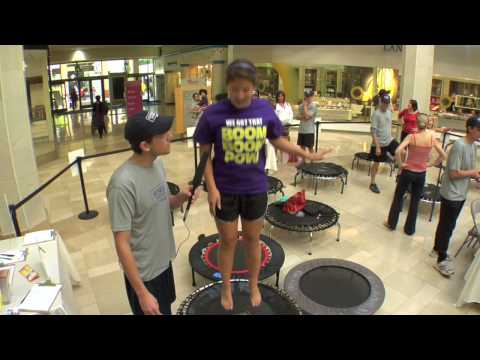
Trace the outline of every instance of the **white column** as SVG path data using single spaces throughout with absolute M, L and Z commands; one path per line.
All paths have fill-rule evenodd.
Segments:
M 404 108 L 407 106 L 409 100 L 414 99 L 418 101 L 419 112 L 429 113 L 429 108 L 431 92 L 434 60 L 434 45 L 405 45 L 403 48 L 403 73 L 401 81 L 401 107 Z
M 6 195 L 10 204 L 16 203 L 37 188 L 40 184 L 33 146 L 25 84 L 23 46 L 0 46 L 0 170 L 0 197 Z M 40 196 L 36 196 L 17 211 L 21 229 L 25 231 L 46 220 L 46 213 Z M 0 224 L 5 224 L 8 219 L 1 219 Z M 5 216 L 5 212 L 1 211 L 0 216 Z M 0 229 L 1 233 L 8 229 Z
M 228 45 L 227 52 L 227 63 L 230 64 L 235 59 L 234 52 L 234 45 Z
M 224 60 L 214 60 L 212 66 L 212 97 L 213 97 L 212 101 L 214 100 L 216 95 L 226 92 L 225 75 L 226 68 Z

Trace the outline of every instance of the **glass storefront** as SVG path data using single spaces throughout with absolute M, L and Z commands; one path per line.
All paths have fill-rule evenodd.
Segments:
M 116 60 L 94 61 L 89 61 L 61 64 L 53 64 L 50 66 L 51 86 L 51 94 L 54 105 L 53 108 L 54 112 L 60 113 L 82 109 L 91 108 L 94 102 L 96 96 L 100 96 L 104 101 L 109 102 L 111 101 L 109 73 L 121 74 L 125 73 L 129 75 L 127 80 L 134 81 L 139 80 L 142 84 L 142 98 L 145 103 L 154 103 L 158 101 L 154 59 L 118 59 Z

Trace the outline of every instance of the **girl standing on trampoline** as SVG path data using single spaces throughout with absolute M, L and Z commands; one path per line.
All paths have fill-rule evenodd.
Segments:
M 258 286 L 258 277 L 260 269 L 260 235 L 267 206 L 267 177 L 265 173 L 265 142 L 267 138 L 276 149 L 315 161 L 322 160 L 330 150 L 324 150 L 317 153 L 310 153 L 291 143 L 283 137 L 284 131 L 282 124 L 271 105 L 265 100 L 254 98 L 257 75 L 255 66 L 249 60 L 236 60 L 228 66 L 226 77 L 229 98 L 213 105 L 205 110 L 194 135 L 195 139 L 200 145 L 201 152 L 211 154 L 213 147 L 215 156 L 213 160 L 209 159 L 206 166 L 205 175 L 208 191 L 208 200 L 211 214 L 215 217 L 217 228 L 220 236 L 219 265 L 223 282 L 221 296 L 222 306 L 227 310 L 233 310 L 233 301 L 230 281 L 238 232 L 238 218 L 241 217 L 243 238 L 247 249 L 247 263 L 252 306 L 258 306 L 261 302 L 261 296 Z

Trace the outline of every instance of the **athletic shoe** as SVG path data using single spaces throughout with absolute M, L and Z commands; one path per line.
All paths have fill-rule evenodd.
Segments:
M 455 273 L 452 263 L 449 261 L 445 260 L 439 263 L 437 261 L 434 265 L 434 268 L 438 271 L 444 276 L 449 277 Z
M 369 189 L 373 192 L 379 194 L 380 192 L 380 191 L 377 185 L 375 184 L 370 184 Z
M 438 258 L 438 252 L 435 250 L 433 248 L 429 254 L 430 257 L 434 258 Z M 448 255 L 447 253 L 447 257 L 446 260 L 451 262 L 452 260 L 453 262 L 453 258 Z

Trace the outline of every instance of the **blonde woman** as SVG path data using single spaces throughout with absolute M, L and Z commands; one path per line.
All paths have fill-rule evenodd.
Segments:
M 426 171 L 428 167 L 439 165 L 447 157 L 436 137 L 434 132 L 427 129 L 428 121 L 428 116 L 420 113 L 417 117 L 417 123 L 418 133 L 407 135 L 395 152 L 396 158 L 401 170 L 398 180 L 393 201 L 389 213 L 388 219 L 384 224 L 389 230 L 395 230 L 403 201 L 402 200 L 408 188 L 411 187 L 411 198 L 410 205 L 406 221 L 404 227 L 404 232 L 408 235 L 413 235 L 415 230 L 418 207 L 424 188 L 426 176 Z M 432 148 L 439 154 L 433 163 L 429 163 L 429 160 Z

